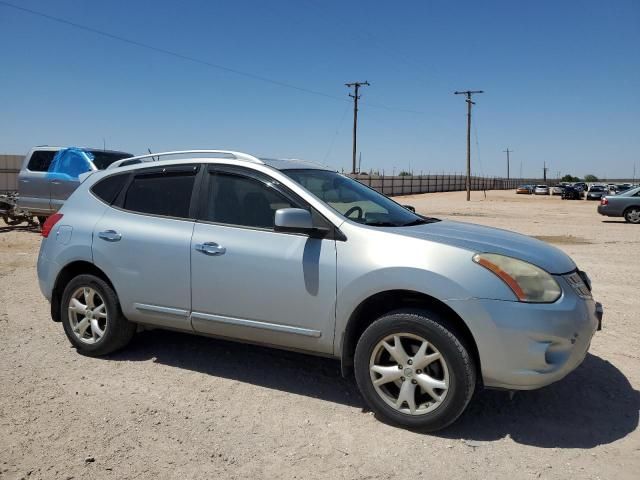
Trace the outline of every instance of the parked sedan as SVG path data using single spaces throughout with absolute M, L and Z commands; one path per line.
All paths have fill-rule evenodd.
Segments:
M 532 187 L 529 185 L 521 185 L 517 187 L 516 192 L 518 194 L 532 194 L 533 192 Z
M 564 191 L 564 186 L 558 185 L 551 188 L 551 195 L 562 195 Z
M 640 224 L 640 187 L 638 187 L 613 196 L 605 196 L 601 199 L 601 203 L 598 207 L 598 212 L 602 215 L 614 217 L 624 217 L 627 222 L 636 224 Z
M 549 192 L 549 187 L 546 185 L 536 185 L 534 192 L 535 195 L 549 195 L 550 191 Z
M 589 200 L 599 200 L 607 194 L 605 187 L 599 185 L 595 185 L 590 188 L 590 189 L 587 194 L 586 199 Z

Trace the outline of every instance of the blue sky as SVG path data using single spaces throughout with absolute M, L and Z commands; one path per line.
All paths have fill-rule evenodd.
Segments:
M 539 176 L 545 160 L 553 177 L 557 172 L 608 177 L 631 177 L 634 161 L 640 176 L 640 140 L 638 116 L 640 109 L 640 3 L 636 0 L 587 1 L 379 1 L 355 2 L 308 0 L 286 1 L 125 0 L 99 1 L 61 0 L 10 0 L 17 5 L 172 52 L 327 95 L 316 95 L 128 44 L 0 5 L 0 153 L 23 153 L 36 144 L 102 146 L 136 153 L 187 148 L 230 148 L 260 155 L 304 158 L 348 170 L 351 162 L 351 107 L 344 82 L 369 80 L 371 87 L 363 88 L 358 141 L 364 169 L 460 172 L 465 168 L 466 105 L 453 90 L 482 89 L 474 109 L 473 170 L 477 174 L 506 175 L 505 147 L 512 148 L 512 175 Z

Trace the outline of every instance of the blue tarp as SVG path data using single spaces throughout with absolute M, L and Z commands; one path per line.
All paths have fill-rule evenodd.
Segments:
M 77 179 L 81 174 L 92 170 L 91 162 L 94 157 L 92 153 L 76 147 L 70 147 L 57 152 L 52 161 L 49 167 L 47 176 L 50 178 L 71 179 Z

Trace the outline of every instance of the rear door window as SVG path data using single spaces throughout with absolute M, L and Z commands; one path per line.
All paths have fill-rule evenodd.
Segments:
M 198 168 L 198 166 L 190 166 L 170 167 L 141 172 L 135 175 L 124 196 L 122 207 L 126 210 L 145 214 L 156 215 L 178 218 L 190 218 L 189 213 L 193 189 Z
M 29 171 L 40 172 L 47 172 L 57 151 L 48 151 L 42 150 L 40 151 L 34 151 L 32 154 L 27 167 Z

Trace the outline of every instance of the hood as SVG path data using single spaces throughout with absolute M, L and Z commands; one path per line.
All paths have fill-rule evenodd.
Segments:
M 410 227 L 393 228 L 394 233 L 409 237 L 417 238 L 465 249 L 477 253 L 483 252 L 500 254 L 523 260 L 538 266 L 551 274 L 563 274 L 573 270 L 577 267 L 570 257 L 560 250 L 544 242 L 528 236 L 505 230 L 468 223 L 444 220 L 443 221 Z

